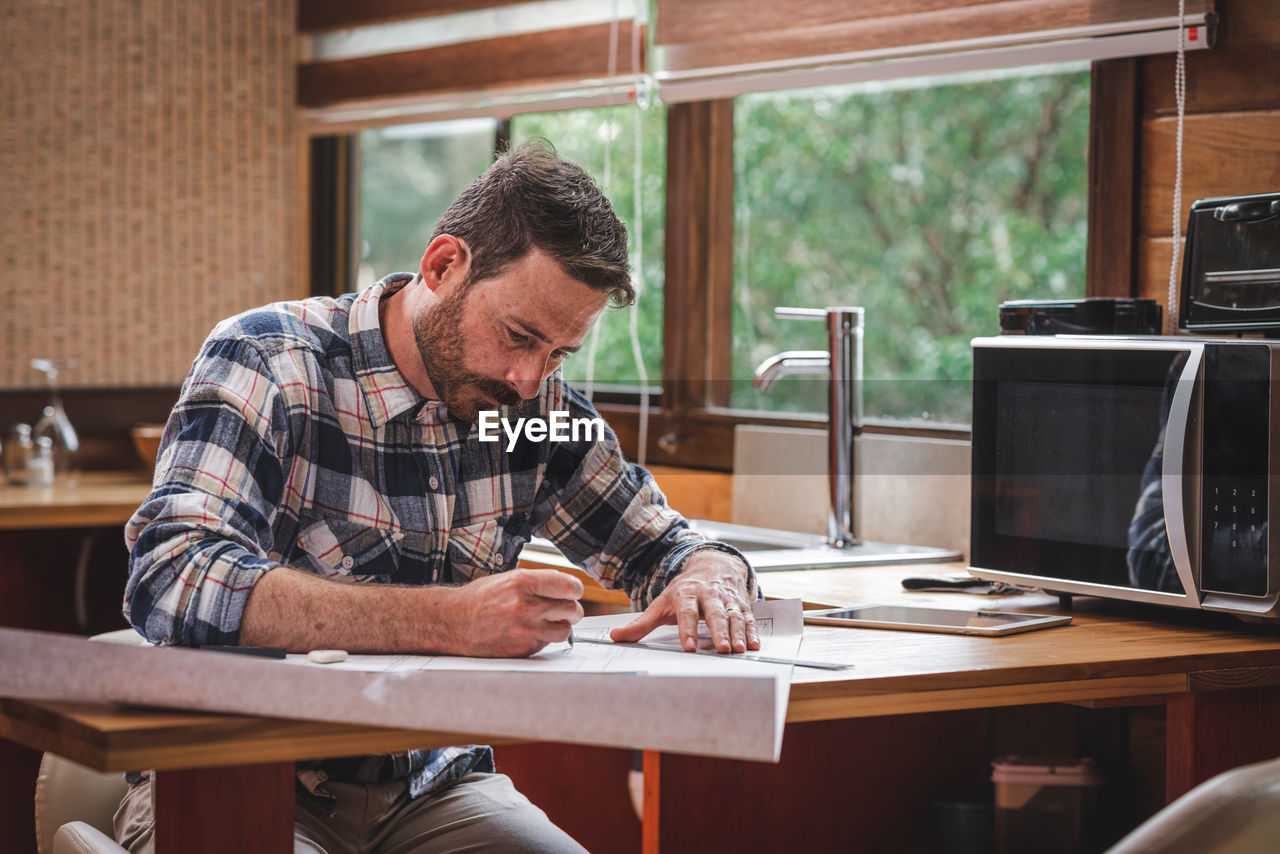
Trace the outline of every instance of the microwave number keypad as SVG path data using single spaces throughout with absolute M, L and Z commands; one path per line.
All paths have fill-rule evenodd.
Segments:
M 1265 478 L 1206 477 L 1203 506 L 1205 547 L 1204 574 L 1207 582 L 1214 584 L 1211 589 L 1234 588 L 1228 591 L 1264 595 L 1267 564 L 1267 503 Z
M 1268 502 L 1270 459 L 1269 441 L 1271 412 L 1269 347 L 1249 344 L 1224 344 L 1205 347 L 1205 377 L 1203 401 L 1202 520 L 1201 587 L 1209 591 L 1264 597 L 1268 592 Z

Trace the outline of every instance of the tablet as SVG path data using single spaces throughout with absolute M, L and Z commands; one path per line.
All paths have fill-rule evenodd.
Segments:
M 958 610 L 909 606 L 867 605 L 804 612 L 804 622 L 811 624 L 937 632 L 985 636 L 1001 636 L 1068 624 L 1072 617 L 988 610 Z

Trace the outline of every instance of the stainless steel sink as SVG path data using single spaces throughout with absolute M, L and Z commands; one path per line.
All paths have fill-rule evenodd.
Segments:
M 959 559 L 962 555 L 958 551 L 928 547 L 870 542 L 865 541 L 855 547 L 837 548 L 828 546 L 824 536 L 695 519 L 690 521 L 691 527 L 706 537 L 730 544 L 743 552 L 757 571 L 830 568 L 924 562 L 941 562 Z M 526 550 L 560 557 L 559 552 L 550 541 L 536 538 L 526 545 Z
M 725 542 L 742 550 L 757 571 L 809 568 L 827 568 L 921 562 L 940 562 L 959 559 L 962 555 L 957 551 L 929 547 L 864 541 L 855 546 L 836 548 L 828 545 L 824 536 L 702 520 L 691 520 L 691 527 L 709 538 Z

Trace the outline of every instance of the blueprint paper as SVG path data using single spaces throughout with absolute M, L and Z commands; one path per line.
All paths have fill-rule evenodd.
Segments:
M 341 663 L 319 665 L 298 654 L 281 661 L 171 647 L 123 646 L 52 633 L 0 628 L 0 696 L 39 700 L 120 703 L 440 731 L 475 736 L 526 738 L 769 761 L 778 760 L 790 680 L 790 667 L 751 661 L 595 644 L 553 644 L 529 659 L 482 659 L 442 656 L 356 655 Z M 793 657 L 799 646 L 802 617 L 799 601 L 756 603 L 762 627 L 762 654 Z M 635 618 L 631 615 L 583 620 L 575 632 L 602 631 Z M 653 633 L 646 642 L 670 640 L 675 628 Z

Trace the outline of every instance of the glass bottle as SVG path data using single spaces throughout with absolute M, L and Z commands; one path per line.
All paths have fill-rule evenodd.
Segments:
M 33 487 L 41 487 L 54 485 L 55 479 L 55 463 L 52 439 L 48 436 L 40 436 L 35 439 L 35 447 L 33 456 L 27 461 L 27 485 Z
M 54 474 L 59 479 L 74 477 L 79 468 L 79 443 L 78 436 L 63 408 L 58 389 L 58 370 L 74 366 L 74 361 L 57 361 L 35 357 L 30 363 L 32 367 L 46 374 L 50 395 L 49 403 L 44 407 L 42 416 L 33 428 L 33 435 L 37 440 L 41 437 L 47 437 L 51 440 Z
M 30 425 L 23 423 L 13 425 L 5 450 L 5 460 L 9 483 L 16 486 L 26 486 L 28 481 L 28 465 L 35 453 L 35 446 L 32 438 Z

